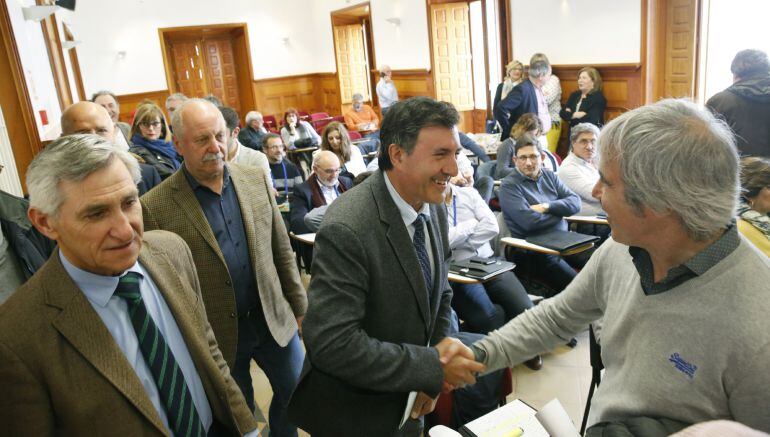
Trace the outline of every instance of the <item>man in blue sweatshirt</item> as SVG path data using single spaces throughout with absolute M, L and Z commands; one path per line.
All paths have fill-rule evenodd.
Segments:
M 541 167 L 545 155 L 539 141 L 533 136 L 525 134 L 514 145 L 514 159 L 516 170 L 503 180 L 499 195 L 500 203 L 505 221 L 513 237 L 522 238 L 555 230 L 567 230 L 568 226 L 564 218 L 577 213 L 581 207 L 580 198 L 560 181 L 556 174 Z M 537 277 L 556 294 L 564 289 L 576 275 L 575 270 L 560 256 L 529 252 L 514 253 L 514 261 L 526 271 Z M 569 260 L 576 267 L 581 267 L 586 261 L 579 258 Z

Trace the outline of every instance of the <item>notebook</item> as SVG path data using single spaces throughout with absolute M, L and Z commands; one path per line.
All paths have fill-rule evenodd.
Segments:
M 460 261 L 452 261 L 449 268 L 450 272 L 463 276 L 483 281 L 515 268 L 515 264 L 510 262 L 493 258 L 480 258 L 474 257 Z
M 583 234 L 570 231 L 555 230 L 541 234 L 531 236 L 524 238 L 527 242 L 548 248 L 556 251 L 563 252 L 598 241 L 600 238 L 596 236 Z

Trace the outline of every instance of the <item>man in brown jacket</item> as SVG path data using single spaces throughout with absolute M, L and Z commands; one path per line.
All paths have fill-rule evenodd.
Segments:
M 256 423 L 230 374 L 206 317 L 193 261 L 187 245 L 176 235 L 160 231 L 144 233 L 137 187 L 140 172 L 135 158 L 95 135 L 74 135 L 56 140 L 35 158 L 26 175 L 30 197 L 29 218 L 38 230 L 59 244 L 47 263 L 0 308 L 0 420 L 3 435 L 257 435 Z
M 269 177 L 263 169 L 225 164 L 227 130 L 223 116 L 212 103 L 198 99 L 186 100 L 174 113 L 172 123 L 175 134 L 175 146 L 184 159 L 182 168 L 141 198 L 146 228 L 172 231 L 182 237 L 190 247 L 197 268 L 207 314 L 224 356 L 250 407 L 255 407 L 249 366 L 252 359 L 263 369 L 270 381 L 274 393 L 269 415 L 271 435 L 282 436 L 296 435 L 296 428 L 286 420 L 285 409 L 299 377 L 304 357 L 297 331 L 307 306 L 307 300 L 284 224 L 275 202 Z

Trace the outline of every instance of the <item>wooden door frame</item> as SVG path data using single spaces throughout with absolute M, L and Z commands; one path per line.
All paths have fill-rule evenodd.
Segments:
M 76 46 L 68 50 L 70 59 L 70 63 L 72 68 L 75 81 L 76 90 L 80 101 L 84 101 L 87 100 L 80 67 L 76 50 Z M 75 42 L 74 36 L 69 28 L 68 23 L 63 23 L 63 26 L 65 41 Z
M 200 32 L 203 36 L 207 33 L 214 33 L 229 34 L 233 40 L 233 56 L 237 68 L 239 96 L 241 100 L 241 120 L 245 117 L 246 112 L 256 109 L 256 97 L 253 85 L 253 71 L 247 23 L 228 23 L 218 24 L 162 28 L 158 29 L 168 90 L 169 94 L 177 92 L 176 82 L 171 65 L 171 41 L 176 34 Z
M 337 60 L 337 42 L 334 30 L 335 25 L 335 19 L 342 15 L 346 15 L 347 12 L 366 6 L 368 12 L 364 15 L 368 22 L 368 26 L 363 24 L 364 28 L 367 33 L 367 48 L 369 55 L 368 77 L 371 91 L 371 103 L 373 107 L 379 106 L 379 102 L 375 100 L 376 96 L 376 84 L 375 75 L 378 71 L 377 66 L 373 33 L 373 24 L 371 18 L 371 6 L 369 1 L 365 1 L 341 9 L 330 11 L 330 21 L 333 40 L 333 45 L 335 65 L 335 79 L 339 84 L 339 66 Z M 340 94 L 340 109 L 341 113 L 343 105 Z

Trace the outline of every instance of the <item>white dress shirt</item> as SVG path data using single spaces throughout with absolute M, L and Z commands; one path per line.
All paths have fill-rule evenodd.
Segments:
M 392 81 L 389 82 L 382 78 L 381 78 L 376 86 L 376 90 L 379 102 L 381 108 L 388 108 L 399 100 L 398 94 L 394 84 Z
M 408 232 L 410 238 L 413 242 L 415 230 L 414 222 L 417 220 L 418 214 L 423 214 L 425 219 L 423 223 L 426 249 L 431 268 L 433 281 L 435 282 L 435 263 L 432 251 L 430 232 L 428 230 L 428 223 L 430 220 L 430 209 L 428 203 L 424 203 L 420 211 L 417 211 L 403 199 L 393 186 L 388 177 L 387 172 L 383 172 L 386 186 L 391 196 L 399 211 Z
M 493 256 L 494 252 L 488 242 L 499 234 L 499 227 L 494 214 L 475 188 L 471 187 L 458 187 L 450 184 L 452 195 L 452 201 L 446 206 L 448 215 L 449 229 L 448 234 L 454 260 L 463 260 L 475 256 L 486 258 Z
M 349 172 L 355 176 L 357 176 L 361 173 L 367 171 L 367 167 L 362 155 L 358 146 L 354 144 L 351 144 L 351 155 L 350 160 L 344 163 L 345 169 Z
M 130 318 L 127 303 L 123 298 L 113 296 L 119 281 L 119 276 L 103 276 L 85 271 L 73 265 L 60 251 L 60 259 L 66 271 L 86 297 L 103 322 L 136 374 L 164 425 L 173 433 L 169 427 L 167 415 L 155 381 L 140 348 L 138 339 Z M 201 380 L 177 323 L 166 302 L 150 275 L 138 261 L 124 273 L 131 271 L 139 273 L 144 277 L 140 283 L 140 292 L 148 313 L 162 334 L 183 374 L 204 429 L 208 431 L 213 421 L 213 415 Z
M 568 156 L 564 159 L 557 173 L 558 176 L 566 186 L 580 196 L 582 204 L 579 215 L 590 216 L 596 215 L 603 212 L 600 202 L 592 196 L 593 189 L 600 177 L 598 170 L 595 166 L 570 152 Z
M 318 185 L 325 200 L 327 205 L 331 205 L 331 204 L 339 195 L 338 184 L 339 186 L 339 180 L 337 180 L 334 186 L 330 187 L 327 186 L 318 181 Z

